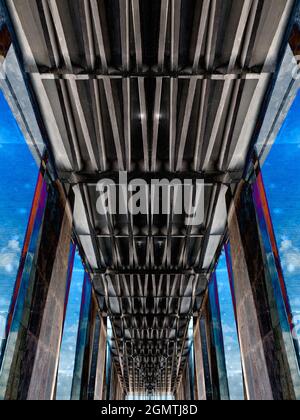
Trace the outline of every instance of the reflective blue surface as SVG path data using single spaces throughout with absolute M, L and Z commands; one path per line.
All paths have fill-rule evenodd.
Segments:
M 57 400 L 70 400 L 73 376 L 75 357 L 80 311 L 82 291 L 84 275 L 84 271 L 81 260 L 78 254 L 76 253 L 68 303 L 61 351 L 60 356 L 60 360 L 58 376 L 57 395 Z
M 222 328 L 223 332 L 225 351 L 225 355 L 229 388 L 230 398 L 233 400 L 244 400 L 243 378 L 242 373 L 240 351 L 233 306 L 227 268 L 226 265 L 226 261 L 224 253 L 223 253 L 220 259 L 216 273 L 219 295 L 219 301 L 221 313 Z

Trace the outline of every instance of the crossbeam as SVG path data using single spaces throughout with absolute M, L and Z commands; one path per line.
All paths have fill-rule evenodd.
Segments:
M 126 175 L 128 182 L 138 179 L 151 183 L 151 181 L 158 180 L 165 180 L 169 181 L 180 180 L 180 181 L 189 180 L 195 181 L 199 180 L 204 181 L 205 184 L 225 184 L 227 185 L 240 183 L 242 176 L 242 171 L 233 171 L 197 172 L 193 171 L 185 172 L 167 172 L 163 171 L 159 172 L 146 172 L 135 171 L 131 172 L 126 172 Z M 65 184 L 76 185 L 84 184 L 95 185 L 99 182 L 108 179 L 112 180 L 118 185 L 120 178 L 120 172 L 116 171 L 107 171 L 92 174 L 81 172 L 60 172 L 60 178 Z
M 158 276 L 165 275 L 182 275 L 187 276 L 200 275 L 204 275 L 208 272 L 204 270 L 190 269 L 140 269 L 136 268 L 114 269 L 107 268 L 102 270 L 94 270 L 94 275 L 108 275 L 112 276 L 129 275 L 150 275 L 148 276 L 154 275 Z
M 273 74 L 272 68 L 268 73 L 261 68 L 255 68 L 247 70 L 243 69 L 235 69 L 229 72 L 225 66 L 217 72 L 202 71 L 192 72 L 192 68 L 185 68 L 179 71 L 174 70 L 173 72 L 162 71 L 150 69 L 147 69 L 143 71 L 127 71 L 110 68 L 107 72 L 99 71 L 95 71 L 87 72 L 86 69 L 80 68 L 73 68 L 72 70 L 64 68 L 57 68 L 53 69 L 45 67 L 40 67 L 36 65 L 33 69 L 27 65 L 26 72 L 31 75 L 39 78 L 43 80 L 53 80 L 58 79 L 71 80 L 69 79 L 82 80 L 124 79 L 141 78 L 189 79 L 202 80 L 236 80 L 240 79 L 251 80 L 258 80 L 263 77 Z

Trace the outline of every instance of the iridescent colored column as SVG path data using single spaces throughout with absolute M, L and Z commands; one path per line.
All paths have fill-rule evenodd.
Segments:
M 211 278 L 208 288 L 207 315 L 206 313 L 207 328 L 210 330 L 208 336 L 209 337 L 208 344 L 211 374 L 212 378 L 211 383 L 212 383 L 213 399 L 216 400 L 230 400 L 225 356 L 225 352 L 223 336 L 221 317 L 218 291 L 216 274 L 214 273 Z
M 282 267 L 274 229 L 263 180 L 262 174 L 258 164 L 256 175 L 256 181 L 253 185 L 253 196 L 256 208 L 257 218 L 259 225 L 262 239 L 265 250 L 274 291 L 277 297 L 278 306 L 281 316 L 281 323 L 283 328 L 287 330 L 287 326 L 286 322 L 288 322 L 293 340 L 294 352 L 291 347 L 288 352 L 296 357 L 298 366 L 300 367 L 300 355 L 298 337 L 297 337 L 289 298 L 286 286 Z M 285 344 L 289 347 L 290 341 Z
M 21 341 L 20 333 L 26 302 L 26 298 L 30 284 L 32 272 L 34 271 L 34 262 L 36 258 L 36 249 L 38 248 L 40 240 L 39 236 L 43 220 L 47 197 L 47 186 L 44 180 L 44 175 L 41 170 L 39 174 L 37 185 L 35 192 L 22 252 L 20 262 L 11 303 L 8 315 L 3 344 L 1 351 L 0 392 L 0 399 L 9 398 L 8 392 L 9 382 L 12 378 L 11 371 Z
M 251 184 L 240 184 L 233 203 L 229 210 L 228 222 L 232 267 L 233 292 L 244 376 L 247 398 L 251 400 L 291 400 L 300 398 L 299 368 L 291 333 L 291 324 L 289 313 L 289 306 L 285 289 L 274 232 L 270 230 L 271 222 L 270 215 L 266 213 L 266 197 L 262 189 L 263 185 L 260 176 Z
M 292 382 L 291 386 L 297 400 L 300 399 L 299 345 L 294 326 L 292 312 L 286 286 L 276 239 L 268 203 L 262 176 L 259 165 L 257 165 L 256 180 L 253 185 L 252 190 L 255 206 L 261 241 L 261 245 L 264 249 L 264 261 L 269 282 L 268 286 L 268 294 L 271 307 L 276 306 L 277 311 L 272 312 L 272 323 L 275 335 L 280 338 L 282 345 L 285 349 L 287 360 L 283 363 L 287 363 L 291 376 Z
M 82 294 L 81 308 L 80 315 L 76 350 L 74 370 L 72 387 L 71 398 L 73 400 L 80 400 L 87 399 L 87 395 L 89 375 L 89 371 L 88 367 L 91 356 L 91 336 L 93 304 L 92 287 L 91 281 L 89 276 L 87 273 L 85 276 Z
M 7 324 L 5 345 L 3 349 L 2 364 L 0 379 L 0 398 L 11 400 L 50 400 L 54 398 L 59 356 L 67 298 L 68 296 L 71 258 L 70 250 L 73 220 L 73 195 L 70 190 L 68 200 L 62 187 L 58 182 L 52 183 L 41 170 L 38 182 L 26 235 L 14 292 Z
M 99 311 L 97 299 L 94 293 L 90 278 L 88 274 L 85 275 L 82 297 L 80 317 L 78 331 L 72 390 L 71 396 L 72 400 L 104 400 L 106 361 L 107 339 L 107 329 L 106 320 L 103 319 Z
M 194 330 L 194 338 L 195 360 L 195 387 L 197 392 L 195 394 L 195 399 L 199 401 L 212 400 L 211 376 L 210 375 L 209 362 L 205 326 L 205 321 L 199 318 L 196 322 Z

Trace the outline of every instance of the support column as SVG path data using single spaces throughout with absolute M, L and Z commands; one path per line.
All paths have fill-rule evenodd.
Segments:
M 77 341 L 73 379 L 71 397 L 72 400 L 101 400 L 105 399 L 104 393 L 105 387 L 106 356 L 107 346 L 107 328 L 106 321 L 100 315 L 98 311 L 98 305 L 89 276 L 86 274 L 84 281 Z
M 191 391 L 191 382 L 190 369 L 189 358 L 186 365 L 184 369 L 181 377 L 180 382 L 177 387 L 176 394 L 176 400 L 181 401 L 191 401 L 193 398 Z
M 113 401 L 117 398 L 115 397 L 116 383 L 116 374 L 115 370 L 114 363 L 111 364 L 110 377 L 110 382 L 109 395 L 108 400 L 112 400 Z
M 81 307 L 78 331 L 76 350 L 74 369 L 71 397 L 72 400 L 88 400 L 88 390 L 90 374 L 90 370 L 92 355 L 92 347 L 97 311 L 97 307 L 93 295 L 92 285 L 88 274 L 85 274 L 82 296 Z
M 114 363 L 112 363 L 111 368 L 111 373 L 110 371 L 111 376 L 110 385 L 109 400 L 116 401 L 125 399 L 124 398 L 124 393 L 123 388 L 121 384 L 117 370 Z
M 97 317 L 96 324 L 94 339 L 94 345 L 93 354 L 90 377 L 89 388 L 89 400 L 101 400 L 105 399 L 104 393 L 105 385 L 106 358 L 107 340 L 107 330 L 106 321 L 98 315 Z
M 111 332 L 108 328 L 107 335 L 108 333 L 107 346 L 106 352 L 107 350 L 106 361 L 106 380 L 105 382 L 106 400 L 110 400 L 111 398 L 111 392 L 112 386 L 111 388 L 112 377 L 113 363 L 111 351 L 111 338 L 110 336 Z
M 0 398 L 11 400 L 50 400 L 54 398 L 55 388 L 65 312 L 65 304 L 68 292 L 68 271 L 72 229 L 73 205 L 74 201 L 71 192 L 68 201 L 60 183 L 47 185 L 41 172 L 39 179 L 27 232 L 6 330 L 6 339 L 2 354 L 2 365 L 0 377 Z
M 6 25 L 4 23 L 2 26 L 0 21 L 0 70 L 2 65 L 6 57 L 8 52 L 11 45 L 11 37 L 8 29 Z M 0 13 L 0 18 L 1 16 L 1 11 Z
M 176 394 L 176 400 L 179 401 L 183 401 L 184 399 L 184 391 L 183 382 L 182 379 L 177 387 Z
M 191 389 L 191 383 L 190 372 L 190 368 L 189 363 L 187 363 L 183 377 L 183 381 L 184 399 L 186 401 L 190 401 L 192 400 Z
M 117 383 L 116 396 L 116 400 L 119 401 L 123 401 L 124 399 L 124 393 L 123 388 L 120 381 L 118 374 L 117 377 Z
M 210 374 L 211 393 L 209 396 L 213 400 L 228 400 L 230 399 L 226 365 L 224 344 L 220 310 L 216 275 L 213 274 L 208 287 L 208 295 L 204 307 L 203 316 L 205 320 L 206 340 L 208 359 Z
M 196 387 L 195 399 L 199 401 L 212 400 L 212 395 L 211 380 L 210 373 L 206 338 L 205 325 L 205 321 L 202 319 L 198 319 L 195 326 L 194 338 L 195 358 L 195 389 Z
M 236 313 L 246 391 L 249 400 L 291 400 L 300 398 L 299 369 L 289 323 L 287 311 L 283 296 L 283 290 L 280 283 L 272 249 L 270 246 L 268 234 L 263 213 L 257 213 L 253 195 L 253 185 L 242 183 L 239 187 L 234 201 L 229 210 L 228 221 L 234 283 L 234 297 L 236 304 Z

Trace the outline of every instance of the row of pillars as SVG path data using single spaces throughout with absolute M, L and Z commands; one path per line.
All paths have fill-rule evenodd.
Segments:
M 20 263 L 7 322 L 5 334 L 0 355 L 0 400 L 54 400 L 56 396 L 59 360 L 76 247 L 72 242 L 74 197 L 71 189 L 67 195 L 59 182 L 50 182 L 43 167 L 40 172 L 35 193 Z M 71 399 L 76 400 L 92 400 L 123 399 L 122 388 L 112 358 L 107 357 L 107 319 L 101 316 L 89 275 L 86 272 L 83 288 Z
M 55 399 L 59 359 L 75 251 L 72 241 L 72 234 L 74 197 L 71 190 L 67 196 L 60 183 L 49 183 L 43 169 L 39 177 L 23 249 L 0 356 L 0 399 L 22 399 L 45 400 Z M 245 398 L 249 400 L 289 400 L 300 399 L 299 353 L 298 342 L 294 332 L 294 326 L 261 174 L 257 166 L 255 179 L 250 183 L 241 183 L 233 201 L 229 198 L 228 215 L 229 243 L 226 247 L 226 253 L 241 354 L 245 393 Z M 110 351 L 107 347 L 107 321 L 100 315 L 90 280 L 87 274 L 84 283 L 71 399 L 123 399 L 124 395 L 117 371 L 110 357 Z M 193 357 L 189 359 L 177 390 L 177 399 L 216 400 L 229 398 L 229 394 L 218 292 L 215 275 L 213 275 L 203 304 L 201 317 L 196 320 L 194 330 Z M 5 26 L 0 31 L 0 64 L 4 59 L 11 44 L 9 32 Z
M 299 346 L 294 327 L 293 320 L 274 232 L 260 169 L 258 164 L 255 168 L 255 175 L 250 183 L 241 183 L 234 199 L 228 198 L 228 226 L 229 240 L 225 247 L 227 264 L 241 355 L 245 400 L 300 400 Z M 216 275 L 213 273 L 203 304 L 201 316 L 194 321 L 194 348 L 195 378 L 190 388 L 189 368 L 185 370 L 182 381 L 177 391 L 177 399 L 190 399 L 191 387 L 194 389 L 195 400 L 229 400 L 230 396 L 227 375 L 220 309 Z

